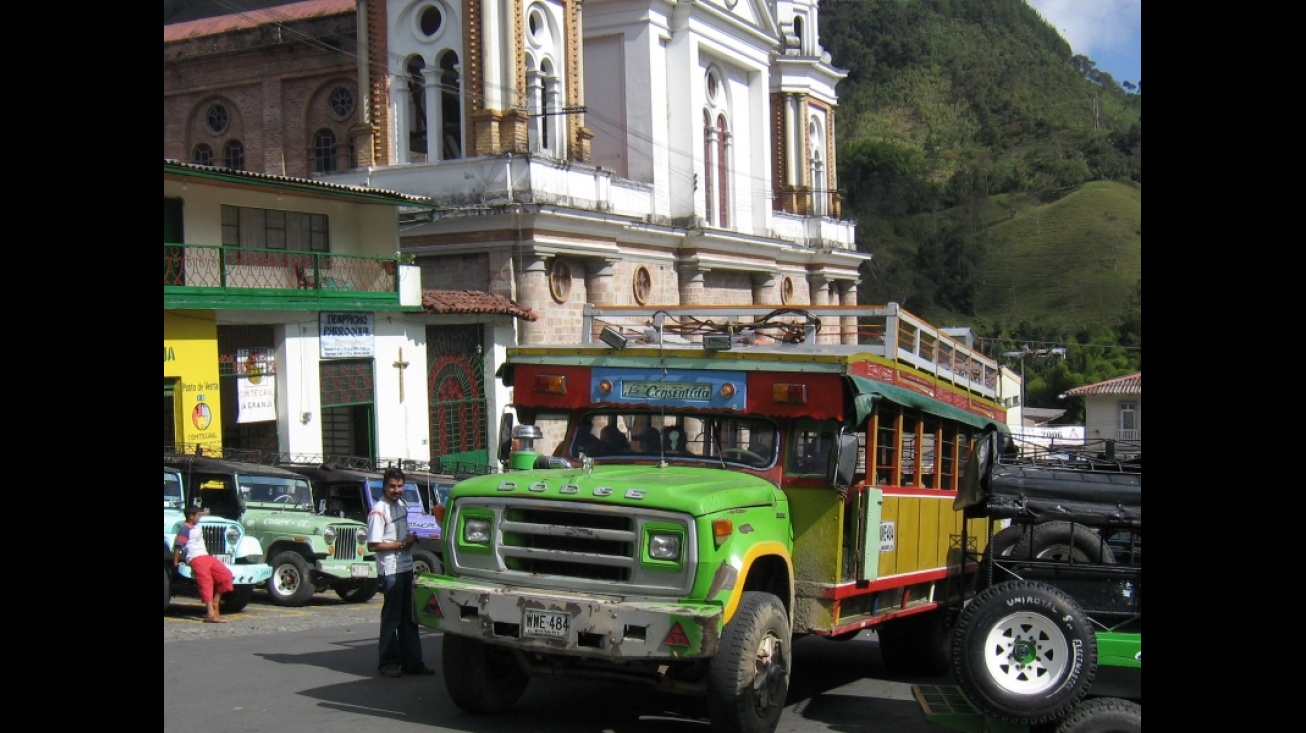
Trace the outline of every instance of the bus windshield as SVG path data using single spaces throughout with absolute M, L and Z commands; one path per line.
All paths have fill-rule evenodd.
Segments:
M 597 458 L 612 457 L 683 459 L 698 459 L 740 464 L 755 468 L 764 468 L 773 465 L 776 459 L 776 426 L 771 420 L 747 417 L 646 411 L 642 412 L 592 412 L 582 415 L 568 454 L 578 459 L 583 455 Z

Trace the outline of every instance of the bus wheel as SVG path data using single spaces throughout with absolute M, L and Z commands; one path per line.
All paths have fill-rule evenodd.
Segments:
M 1086 613 L 1068 594 L 1046 583 L 1020 580 L 998 583 L 977 595 L 962 611 L 953 640 L 952 657 L 954 673 L 969 698 L 982 711 L 1007 722 L 1031 726 L 1056 720 L 1087 695 L 1096 672 L 1097 654 L 1096 638 Z
M 1037 523 L 1030 532 L 1024 536 L 1008 556 L 1014 559 L 1033 558 L 1048 560 L 1114 564 L 1115 560 L 1112 552 L 1101 535 L 1084 525 L 1063 521 Z
M 522 695 L 530 679 L 511 651 L 476 639 L 445 633 L 442 644 L 442 669 L 446 687 L 451 699 L 460 709 L 473 714 L 496 714 L 510 709 Z
M 784 707 L 788 688 L 791 662 L 791 634 L 786 611 L 778 599 L 769 593 L 750 591 L 744 593 L 738 610 L 723 632 L 717 653 L 711 660 L 708 682 L 707 703 L 713 730 L 739 733 L 770 733 L 775 730 Z
M 1056 729 L 1056 733 L 1141 733 L 1141 705 L 1128 700 L 1104 697 L 1086 700 L 1074 708 L 1061 722 Z
M 951 628 L 947 622 L 947 613 L 943 608 L 927 612 L 891 620 L 876 626 L 881 655 L 889 672 L 896 675 L 942 676 L 949 671 L 951 645 Z

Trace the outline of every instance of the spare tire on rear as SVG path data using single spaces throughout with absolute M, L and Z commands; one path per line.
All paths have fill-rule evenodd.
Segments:
M 963 609 L 952 643 L 952 665 L 957 681 L 978 709 L 999 719 L 1020 725 L 1034 725 L 1055 721 L 1087 695 L 1097 671 L 1097 639 L 1086 613 L 1069 595 L 1054 586 L 1037 581 L 1015 580 L 998 583 L 980 593 Z
M 1029 558 L 1080 563 L 1115 564 L 1114 555 L 1102 536 L 1089 526 L 1065 521 L 1040 522 L 1022 536 L 1007 556 L 1013 559 Z

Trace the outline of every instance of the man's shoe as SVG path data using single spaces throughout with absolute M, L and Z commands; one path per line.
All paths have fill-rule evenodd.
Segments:
M 436 675 L 436 670 L 424 664 L 423 664 L 414 669 L 404 670 L 404 674 L 415 675 Z
M 403 673 L 400 668 L 396 667 L 391 668 L 380 669 L 380 674 L 383 676 L 395 678 L 401 677 Z

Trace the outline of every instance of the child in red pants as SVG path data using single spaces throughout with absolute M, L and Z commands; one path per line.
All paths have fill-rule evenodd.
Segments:
M 223 594 L 234 590 L 234 579 L 229 569 L 221 562 L 209 554 L 204 542 L 203 533 L 199 527 L 200 517 L 207 511 L 190 504 L 185 510 L 186 520 L 181 526 L 174 542 L 174 566 L 178 566 L 184 561 L 190 566 L 201 599 L 206 607 L 206 623 L 227 623 L 218 613 L 219 600 Z

